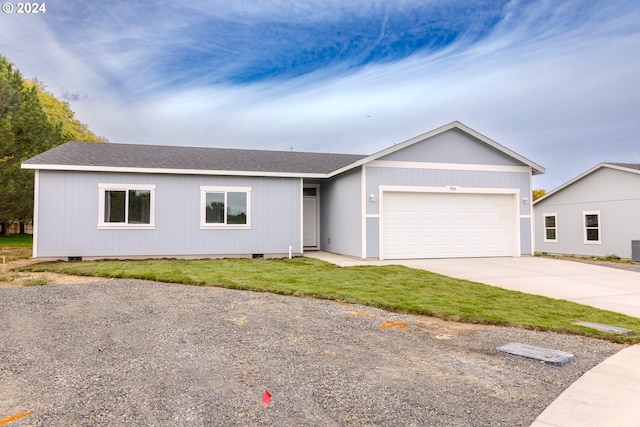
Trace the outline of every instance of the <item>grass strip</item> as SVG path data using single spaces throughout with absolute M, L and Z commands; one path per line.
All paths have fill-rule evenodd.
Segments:
M 509 290 L 402 266 L 366 266 L 342 267 L 312 258 L 301 257 L 292 259 L 238 259 L 192 260 L 175 259 L 123 261 L 119 260 L 99 261 L 41 263 L 22 268 L 28 271 L 45 271 L 78 275 L 142 279 L 192 285 L 214 286 L 243 290 L 268 292 L 286 295 L 314 297 L 361 304 L 398 312 L 435 316 L 443 319 L 472 323 L 519 327 L 537 330 L 546 330 L 602 338 L 615 342 L 632 344 L 640 342 L 640 319 L 571 302 Z M 625 336 L 606 333 L 573 324 L 578 321 L 606 324 L 634 330 Z

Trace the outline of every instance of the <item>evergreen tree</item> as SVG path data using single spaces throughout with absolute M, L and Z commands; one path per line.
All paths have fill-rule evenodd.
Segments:
M 34 171 L 21 169 L 21 163 L 27 159 L 63 143 L 69 140 L 106 141 L 89 131 L 86 125 L 76 120 L 67 103 L 58 100 L 43 89 L 43 85 L 36 82 L 25 82 L 20 73 L 7 59 L 0 55 L 0 229 L 0 234 L 7 235 L 9 224 L 16 221 L 22 222 L 31 219 L 33 214 L 33 193 Z

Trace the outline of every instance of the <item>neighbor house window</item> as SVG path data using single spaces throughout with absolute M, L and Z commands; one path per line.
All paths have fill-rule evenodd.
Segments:
M 155 185 L 139 185 L 135 184 L 131 185 L 121 184 L 99 184 L 99 217 L 98 228 L 141 228 L 143 229 L 154 228 L 154 211 Z
M 557 242 L 557 216 L 556 212 L 551 214 L 544 214 L 544 234 L 545 232 L 544 241 L 547 242 Z
M 584 237 L 584 243 L 593 243 L 595 244 L 600 243 L 601 235 L 601 230 L 600 211 L 594 211 L 592 212 L 583 212 L 584 222 L 584 228 L 585 232 Z
M 236 228 L 245 229 L 250 228 L 250 203 L 251 187 L 201 187 L 201 228 Z

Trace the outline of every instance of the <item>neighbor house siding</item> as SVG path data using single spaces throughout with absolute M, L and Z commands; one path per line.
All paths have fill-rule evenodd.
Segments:
M 41 170 L 39 179 L 38 199 L 38 232 L 37 257 L 98 256 L 177 256 L 263 254 L 287 254 L 291 245 L 293 253 L 300 253 L 300 178 L 238 177 L 220 176 L 54 171 Z M 98 229 L 99 183 L 155 185 L 155 229 L 147 230 L 125 229 Z M 200 229 L 200 186 L 251 187 L 251 228 L 246 230 L 218 229 Z
M 598 256 L 616 255 L 623 258 L 631 258 L 631 240 L 640 240 L 640 175 L 604 167 L 595 171 L 545 199 L 541 200 L 535 204 L 535 234 L 536 252 Z M 600 243 L 584 243 L 584 212 L 593 212 L 600 211 Z M 544 214 L 556 213 L 556 224 L 557 242 L 544 242 Z
M 322 250 L 351 256 L 362 257 L 362 215 L 361 208 L 362 204 L 361 193 L 361 168 L 357 168 L 330 179 L 322 183 L 321 192 L 322 201 L 321 206 L 321 239 L 320 246 Z

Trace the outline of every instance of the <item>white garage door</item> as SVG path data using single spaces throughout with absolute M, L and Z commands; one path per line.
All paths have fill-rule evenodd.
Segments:
M 469 194 L 397 192 L 385 192 L 383 207 L 383 255 L 384 259 L 513 256 L 519 254 L 516 247 L 517 241 L 518 226 L 514 194 Z

